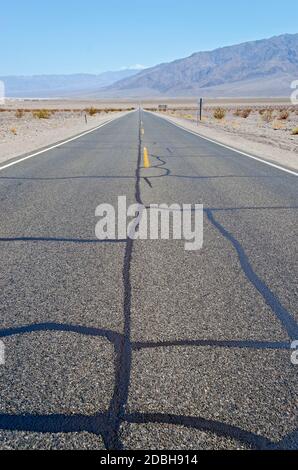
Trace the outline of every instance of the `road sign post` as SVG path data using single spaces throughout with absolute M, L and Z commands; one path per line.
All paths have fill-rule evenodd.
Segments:
M 198 112 L 197 118 L 198 116 L 197 122 L 198 120 L 197 124 L 199 124 L 199 121 L 202 121 L 202 117 L 203 103 L 203 99 L 201 98 L 198 103 L 199 107 Z

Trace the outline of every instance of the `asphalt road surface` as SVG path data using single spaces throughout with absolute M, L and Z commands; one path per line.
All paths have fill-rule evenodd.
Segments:
M 291 363 L 291 341 L 298 339 L 297 312 L 297 228 L 298 189 L 296 177 L 195 136 L 152 114 L 135 112 L 108 124 L 97 131 L 3 170 L 0 174 L 1 225 L 0 230 L 0 296 L 1 318 L 0 338 L 5 346 L 5 365 L 0 366 L 0 449 L 52 448 L 57 449 L 236 449 L 298 449 L 297 412 L 297 366 Z M 125 240 L 102 242 L 95 238 L 95 208 L 102 203 L 116 204 L 120 195 L 126 195 L 129 203 L 204 204 L 204 246 L 200 251 L 186 252 L 183 240 Z M 152 168 L 142 169 L 142 149 L 148 147 Z

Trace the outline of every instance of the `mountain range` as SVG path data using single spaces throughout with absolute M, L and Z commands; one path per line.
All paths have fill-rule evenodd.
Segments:
M 207 52 L 198 52 L 186 58 L 163 64 L 145 70 L 132 77 L 126 78 L 107 88 L 104 92 L 116 96 L 165 96 L 174 97 L 179 96 L 226 97 L 241 96 L 254 97 L 289 96 L 291 92 L 290 83 L 298 78 L 298 34 L 291 35 L 286 34 L 276 37 L 222 48 Z
M 7 97 L 20 98 L 52 98 L 56 97 L 60 98 L 67 97 L 87 97 L 91 94 L 95 93 L 99 90 L 127 77 L 131 77 L 139 72 L 139 69 L 126 69 L 118 71 L 110 71 L 99 74 L 82 74 L 60 75 L 45 75 L 23 76 L 0 76 L 0 80 L 4 81 L 5 87 L 5 92 Z
M 298 79 L 298 34 L 285 34 L 267 39 L 253 41 L 203 52 L 196 52 L 189 57 L 158 65 L 141 71 L 137 70 L 124 70 L 117 72 L 107 72 L 100 75 L 90 75 L 86 74 L 25 77 L 0 77 L 6 83 L 6 96 L 19 97 L 67 97 L 112 98 L 173 97 L 276 97 L 291 96 L 291 82 Z

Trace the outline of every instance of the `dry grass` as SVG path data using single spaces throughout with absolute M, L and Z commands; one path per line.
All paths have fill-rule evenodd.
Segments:
M 25 114 L 25 111 L 22 109 L 18 109 L 15 113 L 15 117 L 19 119 L 23 118 Z
M 238 109 L 232 114 L 237 117 L 241 117 L 245 119 L 249 117 L 253 110 L 250 108 L 247 108 L 243 109 Z
M 249 117 L 252 112 L 252 109 L 250 108 L 245 108 L 247 109 L 243 109 L 241 113 L 241 117 L 245 119 Z
M 213 113 L 213 117 L 218 120 L 221 120 L 225 118 L 226 114 L 226 110 L 223 108 L 218 107 L 218 108 L 215 109 Z
M 268 109 L 263 112 L 262 117 L 263 121 L 268 123 L 272 121 L 273 119 L 273 111 L 272 109 Z
M 32 112 L 33 117 L 37 119 L 49 119 L 52 113 L 51 112 L 51 111 L 45 109 L 41 109 Z
M 121 112 L 125 109 L 119 108 L 109 108 L 99 109 L 92 106 L 90 108 L 86 108 L 85 111 L 89 116 L 95 116 L 95 115 L 103 112 L 107 114 L 110 113 Z M 125 111 L 132 111 L 136 108 L 128 108 L 127 110 L 126 108 Z
M 110 113 L 118 112 L 129 111 L 133 111 L 136 109 L 133 107 L 129 108 L 125 108 L 127 109 L 119 108 L 105 108 L 104 112 L 105 111 L 107 113 L 112 112 Z
M 101 111 L 99 110 L 92 106 L 93 107 L 87 108 L 86 108 L 85 112 L 86 110 L 86 113 L 90 116 L 94 116 Z
M 290 112 L 287 110 L 281 110 L 278 117 L 279 120 L 288 120 L 289 116 L 290 116 Z

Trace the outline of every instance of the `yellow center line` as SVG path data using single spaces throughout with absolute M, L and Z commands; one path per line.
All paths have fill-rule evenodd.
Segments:
M 146 147 L 144 147 L 144 168 L 150 168 L 150 163 L 148 151 Z

